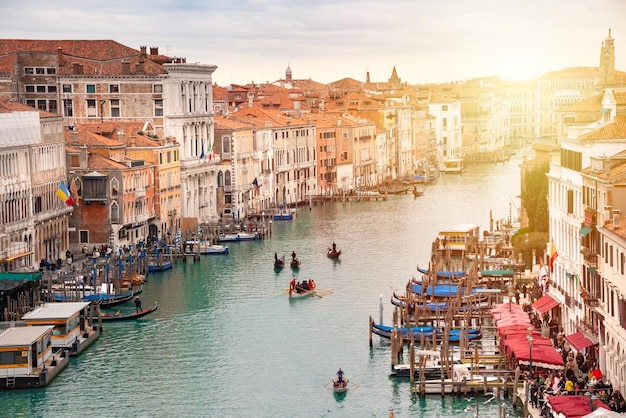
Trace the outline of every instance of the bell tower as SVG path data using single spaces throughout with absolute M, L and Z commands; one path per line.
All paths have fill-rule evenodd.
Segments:
M 598 82 L 602 84 L 607 82 L 615 77 L 615 51 L 614 40 L 611 35 L 611 29 L 609 28 L 608 36 L 602 43 L 600 60 L 598 78 Z

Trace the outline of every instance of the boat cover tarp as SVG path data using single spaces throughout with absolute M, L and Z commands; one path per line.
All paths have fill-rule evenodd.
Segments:
M 425 294 L 430 296 L 441 297 L 456 297 L 459 290 L 459 286 L 455 285 L 444 284 L 440 284 L 432 286 L 428 286 L 424 291 L 423 284 L 413 284 L 411 289 L 413 293 L 420 294 Z M 464 288 L 461 286 L 460 291 L 461 295 L 464 295 Z M 472 295 L 476 293 L 476 289 L 472 289 L 470 293 Z

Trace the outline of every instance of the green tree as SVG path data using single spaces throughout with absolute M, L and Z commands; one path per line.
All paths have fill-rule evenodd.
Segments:
M 549 163 L 545 162 L 539 166 L 526 172 L 524 178 L 522 186 L 521 201 L 528 217 L 528 226 L 529 232 L 538 232 L 549 233 L 549 215 L 547 198 L 548 192 L 548 180 L 546 174 L 549 170 Z

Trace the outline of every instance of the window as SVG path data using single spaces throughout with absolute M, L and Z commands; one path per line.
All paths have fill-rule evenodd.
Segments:
M 34 73 L 34 68 L 32 67 L 25 67 L 24 70 L 24 74 L 29 75 L 33 75 Z
M 45 68 L 44 68 L 39 67 L 35 68 L 35 74 L 38 75 L 45 75 L 46 71 L 45 72 Z
M 115 99 L 110 101 L 110 107 L 111 117 L 120 117 L 121 114 L 120 109 L 120 101 L 119 99 Z
M 96 86 L 93 84 L 87 84 L 86 87 L 86 92 L 89 93 L 93 94 L 96 93 Z
M 109 85 L 109 93 L 119 93 L 119 85 L 117 84 L 113 84 Z
M 36 106 L 36 101 L 32 99 L 28 99 L 27 101 L 26 99 L 26 104 L 31 107 L 35 108 Z
M 568 214 L 572 214 L 574 211 L 573 204 L 574 206 L 574 191 L 572 190 L 568 190 L 567 193 L 567 212 Z
M 28 93 L 34 93 L 35 91 L 35 86 L 33 85 L 26 85 L 25 88 L 25 92 Z
M 119 218 L 119 207 L 117 203 L 115 202 L 114 201 L 111 205 L 110 212 L 110 219 L 112 224 L 118 224 L 120 219 Z
M 113 178 L 111 181 L 111 197 L 113 198 L 117 198 L 118 196 L 119 182 L 117 179 Z
M 157 99 L 155 100 L 154 101 L 154 115 L 157 116 L 162 116 L 164 115 L 163 110 L 163 100 L 161 99 Z
M 41 196 L 37 196 L 34 200 L 34 213 L 38 213 L 42 212 L 42 198 Z
M 55 85 L 48 85 L 47 88 L 47 92 L 50 93 L 56 93 L 57 91 L 57 86 Z
M 63 113 L 65 117 L 73 117 L 73 104 L 71 99 L 64 99 L 63 102 L 63 106 L 64 108 Z
M 65 93 L 72 93 L 72 85 L 68 84 L 63 84 L 62 87 L 62 92 Z
M 80 230 L 79 233 L 80 239 L 80 243 L 89 243 L 89 231 L 87 230 Z
M 442 111 L 448 111 L 448 105 L 442 105 Z
M 159 94 L 163 92 L 163 86 L 160 84 L 154 84 L 153 87 L 153 93 Z
M 96 104 L 96 100 L 94 99 L 89 99 L 85 102 L 87 102 L 87 117 L 97 117 Z
M 40 110 L 45 111 L 47 110 L 46 105 L 46 100 L 37 100 L 37 108 Z
M 44 85 L 37 85 L 36 87 L 36 91 L 39 93 L 45 93 L 46 91 L 46 86 Z
M 58 113 L 57 101 L 55 100 L 48 100 L 48 111 L 51 113 Z
M 52 67 L 48 68 L 46 68 L 46 73 L 49 75 L 55 75 L 56 73 L 56 68 Z

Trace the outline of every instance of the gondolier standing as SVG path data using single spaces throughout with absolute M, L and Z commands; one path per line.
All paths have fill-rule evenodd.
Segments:
M 139 296 L 137 296 L 134 301 L 136 308 L 136 312 L 138 312 L 142 311 L 142 304 L 140 299 Z
M 290 283 L 290 291 L 295 291 L 296 282 L 295 277 L 293 277 Z

